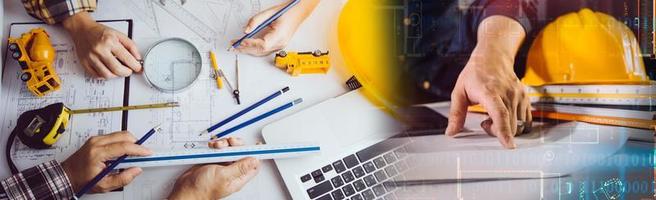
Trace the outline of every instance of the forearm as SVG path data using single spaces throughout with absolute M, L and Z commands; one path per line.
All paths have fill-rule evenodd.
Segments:
M 25 170 L 1 181 L 0 184 L 2 188 L 1 192 L 5 193 L 0 195 L 0 199 L 4 198 L 13 199 L 69 199 L 73 197 L 74 193 L 70 182 L 61 166 L 58 162 L 53 160 Z
M 300 18 L 302 20 L 306 18 L 311 14 L 318 4 L 319 4 L 320 0 L 302 0 L 292 9 L 296 9 L 302 12 L 296 12 L 294 13 L 298 13 L 301 15 Z
M 482 21 L 478 28 L 477 35 L 477 44 L 472 54 L 472 59 L 474 60 L 485 57 L 488 60 L 490 55 L 494 55 L 494 57 L 504 61 L 513 62 L 516 55 L 520 47 L 526 36 L 526 33 L 522 26 L 516 21 L 510 18 L 502 16 L 491 16 Z M 505 64 L 499 66 L 508 66 L 512 67 L 512 63 L 503 63 Z
M 96 8 L 97 0 L 50 0 L 46 1 L 42 0 L 22 0 L 23 5 L 27 13 L 36 18 L 45 22 L 49 24 L 55 24 L 61 22 L 65 20 L 69 17 L 81 12 L 93 12 Z
M 69 34 L 77 32 L 81 30 L 86 27 L 89 27 L 97 23 L 96 22 L 87 12 L 80 12 L 76 14 L 69 17 L 62 21 L 62 26 L 66 29 Z

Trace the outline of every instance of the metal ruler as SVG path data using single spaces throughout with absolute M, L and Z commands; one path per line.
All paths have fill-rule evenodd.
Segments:
M 650 85 L 554 85 L 534 87 L 527 86 L 527 92 L 532 102 L 549 103 L 583 104 L 604 105 L 623 105 L 646 106 L 656 106 L 656 84 Z
M 154 167 L 182 165 L 228 162 L 236 161 L 246 157 L 253 157 L 257 159 L 268 159 L 289 158 L 315 154 L 320 151 L 320 146 L 313 144 L 266 144 L 264 145 L 258 145 L 235 147 L 230 147 L 223 149 L 212 149 L 208 147 L 201 149 L 188 149 L 157 153 L 150 156 L 142 157 L 129 157 L 119 164 L 117 168 L 140 167 Z
M 200 36 L 204 41 L 209 43 L 213 41 L 213 38 L 217 36 L 217 32 L 215 31 L 209 26 L 204 23 L 197 17 L 182 7 L 182 6 L 178 1 L 172 0 L 159 0 L 159 2 L 155 1 L 153 2 L 157 4 L 174 17 L 186 26 L 191 30 Z

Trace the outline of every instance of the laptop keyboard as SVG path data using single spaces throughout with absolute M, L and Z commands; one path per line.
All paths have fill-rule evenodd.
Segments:
M 396 199 L 393 193 L 396 189 L 389 184 L 384 183 L 394 178 L 410 167 L 406 161 L 407 151 L 403 146 L 409 140 L 396 138 L 373 145 L 355 153 L 347 156 L 301 176 L 299 179 L 304 186 L 310 199 L 327 200 L 340 200 L 344 199 L 359 200 L 383 199 L 388 200 Z

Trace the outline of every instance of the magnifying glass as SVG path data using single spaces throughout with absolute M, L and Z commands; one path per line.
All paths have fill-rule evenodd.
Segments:
M 149 84 L 160 91 L 171 93 L 182 91 L 194 84 L 200 75 L 202 68 L 202 59 L 199 51 L 193 44 L 186 40 L 179 38 L 170 38 L 158 42 L 148 49 L 142 64 L 144 68 L 144 74 Z

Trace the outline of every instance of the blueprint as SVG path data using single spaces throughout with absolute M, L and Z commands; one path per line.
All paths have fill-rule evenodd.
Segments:
M 56 51 L 55 68 L 62 81 L 61 89 L 41 98 L 36 97 L 26 89 L 25 84 L 19 79 L 20 73 L 20 68 L 15 60 L 9 57 L 5 61 L 4 78 L 2 84 L 3 97 L 2 95 L 1 133 L 9 134 L 16 124 L 16 120 L 20 114 L 26 111 L 44 107 L 53 103 L 62 102 L 71 109 L 100 107 L 119 106 L 123 105 L 124 85 L 124 80 L 118 79 L 107 81 L 101 81 L 87 77 L 83 69 L 77 62 L 77 57 L 70 39 L 62 29 L 40 24 L 16 24 L 11 27 L 11 36 L 15 37 L 36 27 L 44 27 L 48 33 Z M 53 148 L 45 150 L 31 150 L 17 140 L 15 141 L 12 156 L 20 169 L 54 159 L 63 160 L 80 147 L 90 136 L 101 135 L 121 129 L 122 118 L 120 111 L 111 113 L 103 113 L 83 114 L 72 116 L 71 121 L 66 128 L 66 131 Z M 106 25 L 123 32 L 128 32 L 128 21 L 106 22 Z
M 240 37 L 243 33 L 243 27 L 251 17 L 262 9 L 262 0 L 206 0 L 190 1 L 183 5 L 179 1 L 171 0 L 131 0 L 125 2 L 130 7 L 130 12 L 136 16 L 136 25 L 146 27 L 144 30 L 150 34 L 141 33 L 135 36 L 140 42 L 151 44 L 163 39 L 171 37 L 181 37 L 193 43 L 200 52 L 203 60 L 202 71 L 200 77 L 191 87 L 177 93 L 166 93 L 149 86 L 146 80 L 142 77 L 134 77 L 133 82 L 130 87 L 130 104 L 138 104 L 168 102 L 174 101 L 180 103 L 180 107 L 175 108 L 152 110 L 144 112 L 138 111 L 129 111 L 128 126 L 138 136 L 154 126 L 161 124 L 163 129 L 162 134 L 166 137 L 156 137 L 146 143 L 148 147 L 157 150 L 163 150 L 183 148 L 193 148 L 201 145 L 205 146 L 209 136 L 198 137 L 198 134 L 206 128 L 240 109 L 234 103 L 228 90 L 217 90 L 212 68 L 209 61 L 209 51 L 214 50 L 217 54 L 219 66 L 225 71 L 231 83 L 235 83 L 234 70 L 234 54 L 224 50 L 229 44 L 230 39 Z M 271 4 L 276 1 L 270 1 L 265 4 Z M 235 124 L 227 124 L 228 127 Z
M 150 110 L 130 110 L 125 120 L 120 113 L 101 113 L 73 116 L 65 134 L 52 150 L 29 150 L 17 142 L 13 156 L 22 169 L 50 159 L 64 160 L 90 136 L 121 130 L 124 120 L 128 130 L 138 138 L 156 125 L 162 125 L 162 132 L 150 138 L 144 145 L 155 151 L 188 149 L 207 145 L 208 136 L 198 137 L 201 131 L 276 90 L 290 85 L 292 90 L 261 108 L 248 113 L 216 131 L 221 131 L 301 96 L 306 102 L 295 110 L 343 92 L 341 81 L 336 75 L 311 76 L 294 79 L 273 66 L 269 57 L 240 56 L 240 81 L 242 105 L 237 105 L 227 88 L 217 89 L 209 61 L 209 50 L 217 52 L 217 62 L 231 83 L 235 83 L 235 54 L 225 51 L 231 41 L 244 35 L 243 29 L 250 17 L 262 10 L 284 1 L 282 0 L 189 0 L 182 6 L 179 0 L 166 0 L 163 6 L 160 0 L 119 0 L 115 1 L 98 1 L 99 7 L 92 15 L 97 19 L 133 19 L 132 39 L 138 46 L 142 56 L 146 56 L 147 49 L 160 40 L 177 37 L 190 41 L 198 48 L 202 57 L 202 69 L 200 77 L 193 86 L 176 93 L 165 93 L 151 87 L 141 73 L 130 77 L 128 92 L 124 94 L 124 80 L 114 80 L 107 82 L 87 80 L 81 67 L 77 66 L 76 58 L 71 42 L 61 29 L 49 25 L 47 29 L 53 38 L 63 38 L 66 42 L 55 42 L 58 52 L 57 67 L 64 83 L 63 89 L 42 99 L 33 99 L 19 80 L 15 60 L 5 60 L 6 69 L 2 84 L 2 133 L 11 130 L 20 112 L 60 101 L 73 108 L 120 106 L 127 95 L 129 105 L 159 103 L 177 101 L 181 107 Z M 168 194 L 175 180 L 188 166 L 174 167 L 159 167 L 149 168 L 121 192 L 87 195 L 87 199 L 162 199 Z M 231 195 L 229 199 L 287 199 L 288 195 L 273 162 L 264 161 L 258 176 L 238 193 Z M 319 27 L 299 27 L 299 33 L 304 31 L 312 34 L 297 34 L 297 42 L 290 42 L 290 47 L 301 50 L 325 49 L 329 46 L 325 40 L 332 25 Z M 318 16 L 307 19 L 316 23 L 332 24 L 342 4 L 336 1 L 324 1 L 325 7 L 318 7 Z M 240 136 L 249 144 L 254 144 L 260 138 L 260 126 L 294 112 L 290 110 L 241 130 L 233 136 Z M 14 2 L 4 8 L 14 10 L 12 22 L 35 21 L 22 13 L 21 3 Z M 319 90 L 312 84 L 327 83 Z M 123 32 L 127 27 L 110 26 Z M 60 68 L 69 64 L 76 67 Z M 24 28 L 12 34 L 28 30 Z
M 262 9 L 262 1 L 268 0 L 198 0 L 188 2 L 182 6 L 179 0 L 122 0 L 128 9 L 129 13 L 136 21 L 137 28 L 144 31 L 138 31 L 137 37 L 150 37 L 163 38 L 173 36 L 188 38 L 200 38 L 206 43 L 212 43 L 218 38 L 234 38 L 241 34 L 244 26 L 250 18 Z M 187 29 L 183 31 L 179 30 Z

